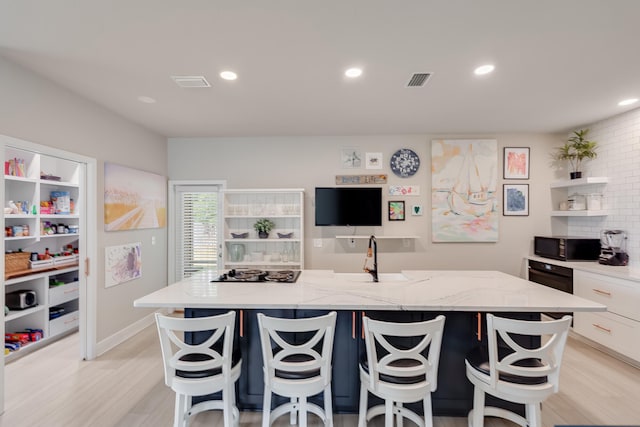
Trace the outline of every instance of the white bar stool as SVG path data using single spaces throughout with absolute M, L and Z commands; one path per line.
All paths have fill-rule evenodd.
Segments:
M 268 427 L 283 414 L 290 413 L 290 423 L 295 425 L 298 414 L 301 427 L 307 427 L 307 412 L 311 412 L 319 416 L 326 426 L 333 426 L 331 386 L 331 363 L 336 317 L 336 311 L 326 315 L 310 318 L 287 319 L 268 317 L 261 313 L 257 313 L 264 364 L 264 393 L 262 427 Z M 272 393 L 290 398 L 290 401 L 271 410 Z M 324 410 L 317 405 L 307 402 L 307 398 L 324 392 Z M 310 339 L 301 339 L 299 334 L 304 332 L 313 334 Z
M 559 376 L 562 357 L 572 317 L 566 316 L 559 320 L 549 321 L 527 321 L 501 318 L 487 313 L 488 348 L 480 347 L 471 351 L 465 360 L 467 377 L 474 386 L 474 399 L 473 408 L 468 417 L 470 427 L 483 427 L 485 416 L 493 416 L 507 419 L 522 426 L 537 427 L 542 426 L 540 405 L 542 401 L 559 390 Z M 525 418 L 507 409 L 485 406 L 485 393 L 504 400 L 525 405 Z M 525 348 L 514 341 L 513 335 L 541 337 L 541 346 L 531 349 Z
M 190 416 L 206 410 L 219 409 L 223 411 L 224 426 L 239 425 L 239 412 L 235 403 L 235 383 L 240 376 L 241 366 L 240 351 L 233 352 L 235 312 L 231 311 L 222 315 L 206 317 L 183 318 L 164 316 L 158 313 L 155 314 L 163 358 L 166 384 L 176 393 L 174 419 L 174 427 L 188 426 Z M 184 341 L 185 332 L 204 332 L 212 333 L 202 344 L 189 344 Z M 208 400 L 192 405 L 192 397 L 206 395 L 222 391 L 222 400 Z
M 363 427 L 374 417 L 385 414 L 385 427 L 392 427 L 395 413 L 398 427 L 403 425 L 403 418 L 408 418 L 419 426 L 432 426 L 431 393 L 437 389 L 437 375 L 445 317 L 439 314 L 434 320 L 410 323 L 385 322 L 363 317 L 366 351 L 366 360 L 361 361 L 360 368 L 361 390 L 358 426 Z M 423 401 L 424 418 L 407 408 L 403 407 L 403 403 L 417 402 Z M 385 404 L 367 409 L 369 392 L 385 400 Z M 390 343 L 396 337 L 404 337 L 402 345 Z M 420 341 L 415 345 L 411 345 L 408 340 L 412 337 Z

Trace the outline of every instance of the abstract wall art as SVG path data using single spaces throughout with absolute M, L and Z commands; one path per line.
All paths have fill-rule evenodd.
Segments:
M 163 176 L 110 163 L 104 163 L 104 213 L 105 231 L 112 231 L 153 228 L 162 228 L 166 226 L 166 207 L 167 179 Z
M 497 140 L 432 140 L 432 242 L 496 242 L 498 237 L 499 212 L 496 212 L 497 202 Z

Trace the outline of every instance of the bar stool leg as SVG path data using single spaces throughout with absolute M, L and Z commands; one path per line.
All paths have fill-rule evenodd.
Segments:
M 469 419 L 471 427 L 484 427 L 484 414 L 485 398 L 485 394 L 482 390 L 475 386 L 474 391 L 474 398 L 472 414 L 472 418 Z
M 388 399 L 386 400 L 385 401 L 385 427 L 393 427 L 393 401 L 392 401 Z
M 368 391 L 365 385 L 361 383 L 360 390 L 360 399 L 359 410 L 358 427 L 366 427 L 366 417 L 368 402 Z
M 426 398 L 423 401 L 424 419 L 424 423 L 425 427 L 433 427 L 432 410 L 432 405 L 431 398 L 430 394 L 424 397 Z
M 298 412 L 300 407 L 298 399 L 294 397 L 290 399 L 291 404 L 294 409 L 290 413 L 290 423 L 291 425 L 295 425 L 297 424 L 297 420 Z
M 331 391 L 331 387 L 328 385 L 324 392 L 324 401 L 325 419 L 326 417 L 325 423 L 326 427 L 333 427 L 333 419 L 332 406 Z
M 271 404 L 271 394 L 269 390 L 265 389 L 264 395 L 263 398 L 263 408 L 262 427 L 270 427 L 270 418 L 271 410 L 270 412 Z
M 299 411 L 300 427 L 307 427 L 307 401 L 306 397 L 301 397 L 299 400 Z
M 402 405 L 403 407 L 402 403 L 398 402 L 394 402 L 395 406 L 394 408 L 396 411 L 396 419 L 397 427 L 403 427 L 403 416 L 401 411 Z

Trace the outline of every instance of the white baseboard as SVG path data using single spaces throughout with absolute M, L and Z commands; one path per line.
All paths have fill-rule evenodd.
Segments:
M 154 312 L 143 318 L 104 340 L 97 343 L 96 350 L 96 357 L 101 355 L 120 344 L 136 335 L 137 334 L 147 327 L 155 323 Z M 161 309 L 156 311 L 165 314 L 169 311 L 166 309 Z

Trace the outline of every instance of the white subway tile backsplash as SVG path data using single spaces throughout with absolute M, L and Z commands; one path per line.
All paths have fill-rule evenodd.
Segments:
M 568 217 L 568 232 L 571 234 L 597 237 L 602 229 L 621 229 L 627 232 L 628 237 L 627 246 L 630 257 L 630 265 L 636 267 L 640 266 L 640 109 L 636 109 L 626 113 L 589 125 L 590 131 L 589 138 L 598 142 L 599 146 L 597 158 L 584 163 L 584 168 L 588 176 L 609 176 L 609 183 L 603 190 L 603 202 L 610 213 L 605 217 Z

